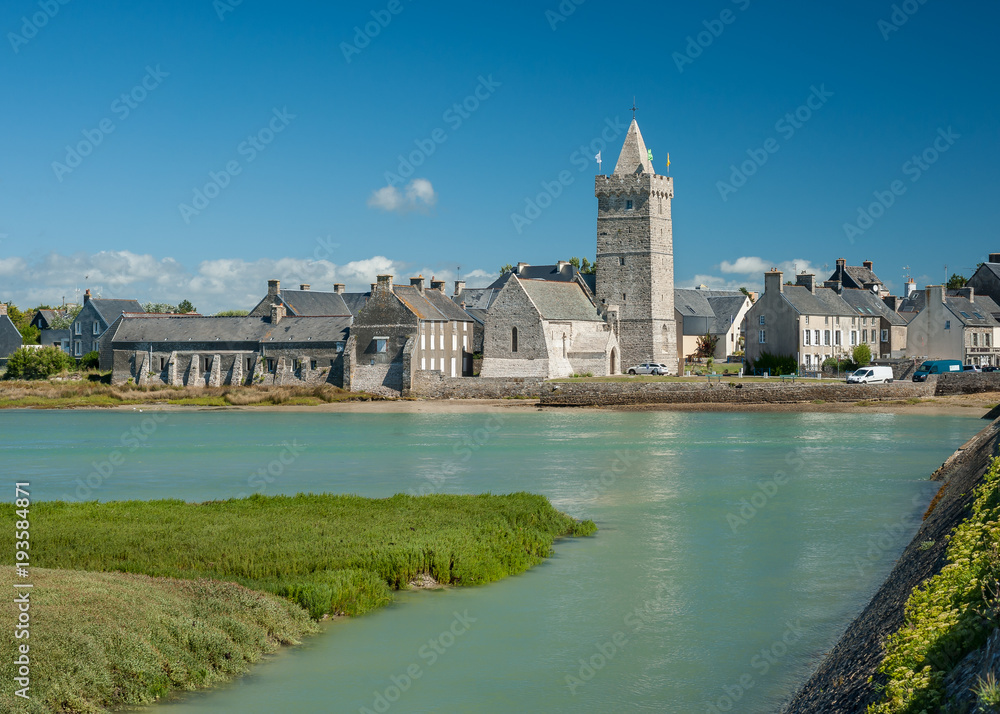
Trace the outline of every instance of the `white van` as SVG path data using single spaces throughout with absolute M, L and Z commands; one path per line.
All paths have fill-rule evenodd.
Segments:
M 870 366 L 860 368 L 847 377 L 847 383 L 871 384 L 876 383 L 889 383 L 893 382 L 893 372 L 891 367 L 887 366 Z

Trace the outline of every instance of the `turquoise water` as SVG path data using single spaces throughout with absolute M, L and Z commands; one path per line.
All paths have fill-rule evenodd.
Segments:
M 524 490 L 546 494 L 561 511 L 597 522 L 601 530 L 594 538 L 561 541 L 550 560 L 523 575 L 484 587 L 403 593 L 394 605 L 364 617 L 337 623 L 299 647 L 286 649 L 229 686 L 154 707 L 170 714 L 213 712 L 660 712 L 772 712 L 794 691 L 872 594 L 914 532 L 936 486 L 926 481 L 930 472 L 984 423 L 974 418 L 871 414 L 636 413 L 520 410 L 510 414 L 354 414 L 257 412 L 1 412 L 6 473 L 31 482 L 33 498 L 179 498 L 194 502 L 252 493 L 341 492 L 383 497 L 398 492 L 498 493 Z

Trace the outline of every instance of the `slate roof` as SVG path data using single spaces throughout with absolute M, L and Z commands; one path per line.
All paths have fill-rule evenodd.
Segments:
M 417 287 L 410 285 L 393 285 L 393 292 L 420 320 L 428 320 L 441 321 L 445 320 L 464 321 L 471 321 L 469 315 L 453 302 L 441 291 L 425 289 L 422 293 Z
M 109 325 L 115 321 L 122 313 L 142 313 L 144 310 L 141 304 L 135 300 L 109 299 L 103 299 L 91 298 L 89 302 L 105 322 Z
M 945 304 L 954 315 L 958 321 L 964 325 L 977 326 L 995 326 L 996 322 L 1000 321 L 1000 306 L 988 296 L 976 294 L 974 298 L 975 302 L 971 304 L 967 298 L 958 295 L 953 291 L 948 291 L 945 300 Z M 926 293 L 922 290 L 917 290 L 908 298 L 904 299 L 900 307 L 901 316 L 908 322 L 924 309 L 926 304 Z M 962 316 L 964 311 L 969 317 Z M 983 317 L 976 317 L 977 313 Z
M 795 285 L 785 285 L 781 294 L 786 301 L 801 314 L 832 316 L 854 316 L 858 313 L 837 295 L 833 289 L 817 287 L 814 295 L 806 287 Z
M 467 312 L 449 298 L 445 293 L 438 290 L 425 290 L 424 295 L 425 299 L 429 300 L 438 310 L 450 320 L 459 321 L 469 321 L 470 317 Z
M 521 280 L 539 280 L 572 282 L 580 271 L 575 267 L 566 262 L 562 270 L 558 270 L 558 265 L 527 265 L 522 267 L 520 272 L 508 271 L 504 273 L 488 287 L 500 291 L 513 274 Z
M 36 311 L 36 312 L 32 319 L 31 324 L 42 329 L 47 328 L 53 321 L 57 315 L 56 311 L 51 309 L 41 309 Z
M 864 289 L 865 283 L 877 283 L 882 284 L 882 282 L 873 271 L 863 266 L 845 266 L 842 271 L 839 265 L 828 280 L 839 280 L 843 284 L 845 288 Z
M 689 331 L 685 323 L 685 334 L 703 334 L 707 331 L 713 334 L 724 334 L 729 330 L 743 306 L 746 296 L 737 291 L 718 291 L 695 289 L 674 289 L 674 308 L 684 317 L 699 318 Z
M 237 342 L 250 343 L 273 342 L 323 342 L 345 340 L 352 321 L 351 317 L 286 317 L 273 325 L 269 318 L 251 317 L 166 316 L 154 318 L 142 315 L 125 315 L 120 321 L 111 339 L 112 343 L 134 343 Z
M 857 315 L 868 317 L 874 316 L 884 318 L 889 321 L 891 325 L 898 326 L 906 325 L 907 321 L 896 312 L 892 310 L 879 298 L 869 290 L 859 289 L 844 289 L 841 296 L 844 301 L 856 311 Z
M 307 290 L 279 290 L 279 296 L 288 309 L 290 315 L 299 316 L 349 316 L 353 314 L 341 294 L 333 292 L 326 292 Z
M 360 311 L 365 305 L 371 294 L 369 291 L 364 293 L 345 293 L 341 294 L 341 297 L 345 303 L 352 315 L 357 316 Z
M 463 289 L 463 292 L 457 296 L 452 296 L 452 301 L 459 305 L 465 303 L 467 312 L 473 309 L 487 310 L 499 294 L 499 290 L 491 287 L 479 288 Z
M 574 282 L 567 282 L 532 280 L 521 280 L 520 284 L 538 310 L 542 318 L 548 320 L 565 320 L 596 321 L 601 320 L 596 307 L 587 296 L 582 286 Z

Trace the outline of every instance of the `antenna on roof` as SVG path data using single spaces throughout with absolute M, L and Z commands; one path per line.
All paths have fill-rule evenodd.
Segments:
M 460 280 L 460 276 L 461 266 L 457 266 L 457 277 L 456 279 Z

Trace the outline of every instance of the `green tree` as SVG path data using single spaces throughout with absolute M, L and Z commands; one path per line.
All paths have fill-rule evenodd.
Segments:
M 50 324 L 51 329 L 70 329 L 82 309 L 82 306 L 78 306 L 65 312 L 65 314 L 57 314 Z
M 570 259 L 570 264 L 577 268 L 581 274 L 595 274 L 597 265 L 596 262 L 592 263 L 585 257 L 581 259 L 575 256 Z
M 250 312 L 246 310 L 235 309 L 233 310 L 226 310 L 218 312 L 215 316 L 226 317 L 230 317 L 247 316 Z
M 501 266 L 499 273 L 502 275 L 508 272 L 512 272 L 514 269 L 514 265 L 508 263 Z
M 197 312 L 195 306 L 188 300 L 186 299 L 181 301 L 177 307 L 177 312 L 184 314 L 188 313 Z
M 852 361 L 859 367 L 867 366 L 871 361 L 872 357 L 870 348 L 867 344 L 863 343 L 855 347 L 852 352 Z
M 968 281 L 965 277 L 955 273 L 953 273 L 946 285 L 947 289 L 953 290 L 965 287 Z
M 742 294 L 749 298 L 752 304 L 755 302 L 754 298 L 750 291 L 745 287 L 740 287 L 739 289 Z
M 99 351 L 90 351 L 82 356 L 80 363 L 80 366 L 85 369 L 97 369 L 99 365 Z
M 76 367 L 76 362 L 59 348 L 52 346 L 38 348 L 23 347 L 11 354 L 8 363 L 4 379 L 46 379 L 53 375 Z
M 17 306 L 12 303 L 7 303 L 7 314 L 9 318 L 21 334 L 22 338 L 22 344 L 38 344 L 40 341 L 40 332 L 37 328 L 30 325 L 31 319 L 33 318 L 35 311 L 25 312 L 20 310 Z
M 167 303 L 156 303 L 150 302 L 143 305 L 143 309 L 146 313 L 161 314 L 173 313 L 178 312 L 178 307 Z

